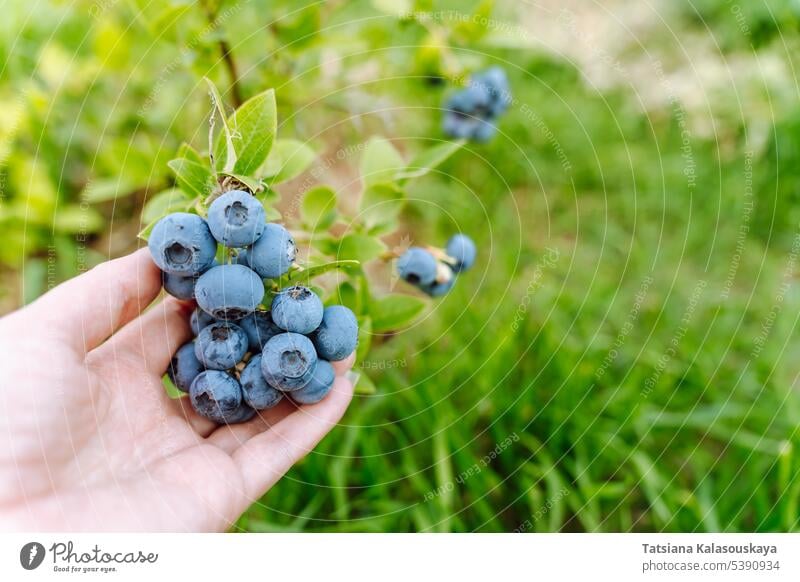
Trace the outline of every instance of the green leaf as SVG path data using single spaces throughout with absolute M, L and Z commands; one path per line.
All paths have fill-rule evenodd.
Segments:
M 171 188 L 160 192 L 149 198 L 143 207 L 141 218 L 143 222 L 149 223 L 173 212 L 187 210 L 191 205 L 193 200 L 186 195 L 182 190 L 175 188 Z
M 377 238 L 361 234 L 349 234 L 340 239 L 339 243 L 336 248 L 335 256 L 339 259 L 350 259 L 365 263 L 376 258 L 387 249 L 385 244 Z
M 440 165 L 461 148 L 465 143 L 464 139 L 452 142 L 445 142 L 424 150 L 416 155 L 409 163 L 407 167 L 402 170 L 395 175 L 395 179 L 402 184 L 407 180 L 422 177 Z
M 196 163 L 208 166 L 207 159 L 203 158 L 192 146 L 185 142 L 181 144 L 178 150 L 177 158 L 185 158 Z
M 221 140 L 214 151 L 218 158 L 225 156 L 225 163 L 221 159 L 217 159 L 217 168 L 221 167 L 222 171 L 243 175 L 254 174 L 267 158 L 270 152 L 277 130 L 277 114 L 274 90 L 270 89 L 251 98 L 235 111 L 227 121 L 226 126 L 230 132 L 231 142 L 223 147 Z M 232 146 L 234 150 L 235 161 L 231 165 L 229 150 Z
M 377 389 L 371 379 L 362 371 L 359 375 L 358 380 L 354 389 L 355 394 L 364 395 L 371 395 L 376 393 Z
M 381 182 L 389 182 L 393 180 L 395 174 L 406 166 L 404 161 L 400 154 L 390 142 L 383 138 L 373 137 L 366 145 L 361 161 L 361 171 L 362 177 L 366 186 Z
M 212 172 L 204 163 L 200 163 L 189 158 L 177 158 L 168 162 L 168 166 L 172 169 L 175 174 L 177 183 L 184 192 L 193 197 L 197 196 L 204 198 L 210 194 L 216 186 Z
M 405 195 L 403 190 L 393 183 L 382 182 L 370 185 L 364 191 L 360 205 L 361 213 L 361 218 L 366 226 L 371 229 L 375 227 L 392 227 L 405 202 Z
M 317 156 L 316 152 L 306 143 L 293 139 L 276 139 L 267 159 L 259 172 L 262 177 L 270 177 L 269 184 L 277 184 L 288 181 L 298 176 L 307 169 Z
M 137 238 L 147 241 L 154 227 L 161 218 L 160 217 L 153 220 L 144 228 L 137 234 Z
M 236 163 L 237 157 L 233 142 L 232 133 L 228 125 L 227 114 L 224 108 L 224 103 L 218 89 L 210 79 L 205 77 L 206 82 L 208 84 L 213 107 L 212 118 L 215 121 L 218 116 L 222 124 L 222 131 L 218 134 L 215 145 L 213 133 L 214 128 L 212 123 L 209 129 L 209 147 L 211 152 L 213 152 L 213 164 L 216 169 L 227 171 L 233 171 Z
M 383 333 L 396 330 L 409 324 L 421 313 L 425 306 L 425 301 L 413 296 L 396 294 L 392 294 L 371 302 L 369 310 L 372 320 L 373 333 Z
M 336 291 L 332 293 L 326 302 L 326 306 L 337 305 L 342 305 L 348 308 L 358 316 L 361 312 L 360 295 L 351 281 L 344 281 L 337 287 Z
M 289 283 L 295 283 L 299 281 L 307 281 L 311 279 L 336 270 L 348 272 L 354 272 L 360 270 L 360 262 L 353 260 L 340 260 L 312 267 L 301 269 L 290 270 L 288 274 L 284 276 L 285 280 Z
M 121 195 L 130 195 L 133 191 L 131 185 L 125 181 L 115 178 L 113 179 L 101 179 L 93 180 L 89 183 L 81 194 L 80 199 L 90 203 L 94 203 L 103 202 L 116 199 Z
M 337 215 L 336 211 L 337 197 L 336 192 L 329 186 L 322 185 L 311 189 L 305 193 L 301 203 L 301 210 L 303 221 L 309 230 L 318 231 L 326 231 L 334 222 Z

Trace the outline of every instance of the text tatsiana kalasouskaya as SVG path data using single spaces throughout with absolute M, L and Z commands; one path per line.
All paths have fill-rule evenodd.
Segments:
M 645 554 L 679 553 L 694 554 L 752 554 L 765 556 L 778 553 L 776 545 L 762 545 L 750 543 L 744 544 L 724 544 L 708 543 L 686 544 L 651 544 L 646 543 L 642 544 Z

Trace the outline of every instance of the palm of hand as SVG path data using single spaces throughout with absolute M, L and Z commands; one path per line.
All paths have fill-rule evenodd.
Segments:
M 53 290 L 32 305 L 0 320 L 0 367 L 4 395 L 0 400 L 0 463 L 0 510 L 11 529 L 90 530 L 160 530 L 215 531 L 224 529 L 323 437 L 342 415 L 352 395 L 352 385 L 343 376 L 353 359 L 336 364 L 337 378 L 332 393 L 319 404 L 298 409 L 286 401 L 241 426 L 219 427 L 194 413 L 184 397 L 173 401 L 165 393 L 160 379 L 174 351 L 190 337 L 186 316 L 192 307 L 170 298 L 137 317 L 159 292 L 160 275 L 144 250 L 105 264 Z

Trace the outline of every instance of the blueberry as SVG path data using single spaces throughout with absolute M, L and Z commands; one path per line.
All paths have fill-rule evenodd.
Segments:
M 442 296 L 451 290 L 454 285 L 456 278 L 450 267 L 446 266 L 445 268 L 449 271 L 451 275 L 440 282 L 435 280 L 434 282 L 429 285 L 420 287 L 422 291 L 433 297 Z
M 296 402 L 302 404 L 313 404 L 322 400 L 330 391 L 333 385 L 335 377 L 335 372 L 333 366 L 328 362 L 324 360 L 320 360 L 317 364 L 316 368 L 311 378 L 307 384 L 301 388 L 291 392 L 291 398 Z
M 207 221 L 213 237 L 226 247 L 243 247 L 254 243 L 262 234 L 266 226 L 266 217 L 264 209 L 260 202 L 253 196 L 245 191 L 233 190 L 225 193 L 211 203 L 209 208 Z
M 165 291 L 174 297 L 184 300 L 190 300 L 194 298 L 194 294 L 195 286 L 198 276 L 188 276 L 184 277 L 164 272 L 162 272 L 162 283 Z
M 247 351 L 248 341 L 245 332 L 237 325 L 225 322 L 215 322 L 201 330 L 195 342 L 195 351 L 197 358 L 207 369 L 224 370 L 231 368 L 241 361 Z
M 276 336 L 269 340 L 262 351 L 261 368 L 263 374 L 268 383 L 275 388 L 284 392 L 298 389 L 308 383 L 312 376 L 318 360 L 317 355 L 311 340 L 300 334 L 288 332 Z
M 172 274 L 184 276 L 196 275 L 206 270 L 212 265 L 217 247 L 216 241 L 212 235 L 205 220 L 198 215 L 186 213 L 173 213 L 163 218 L 156 224 L 151 233 L 148 241 L 148 245 L 154 261 L 161 270 Z
M 260 238 L 248 248 L 246 258 L 248 265 L 264 278 L 276 278 L 286 273 L 296 257 L 297 250 L 294 240 L 289 232 L 280 224 L 268 223 Z
M 319 297 L 311 290 L 303 286 L 295 286 L 283 290 L 273 298 L 271 309 L 273 322 L 280 328 L 290 332 L 308 334 L 314 331 L 322 321 L 323 313 L 323 304 Z
M 195 295 L 198 305 L 208 313 L 218 319 L 233 321 L 237 320 L 253 312 L 262 300 L 264 295 L 264 286 L 262 281 L 255 272 L 245 266 L 229 264 L 211 268 L 200 277 L 195 287 Z
M 243 265 L 249 267 L 247 255 L 247 251 L 244 249 L 240 249 L 234 260 L 235 264 Z
M 456 234 L 449 239 L 446 245 L 446 254 L 456 260 L 456 265 L 452 268 L 456 272 L 460 272 L 471 268 L 475 261 L 476 255 L 476 247 L 473 241 L 468 236 L 461 234 Z
M 167 373 L 174 385 L 180 390 L 188 393 L 191 385 L 196 376 L 206 369 L 197 358 L 195 352 L 195 347 L 193 342 L 189 342 L 180 347 L 176 352 L 171 361 Z
M 188 300 L 194 299 L 195 295 L 195 288 L 199 275 L 181 276 L 168 273 L 162 271 L 162 283 L 166 292 L 179 299 Z M 218 262 L 214 260 L 211 266 L 218 266 Z
M 492 123 L 488 121 L 481 121 L 473 128 L 471 136 L 472 139 L 477 142 L 483 143 L 487 142 L 493 138 L 497 131 L 497 127 Z
M 283 392 L 277 390 L 268 384 L 262 372 L 261 367 L 262 354 L 256 354 L 248 363 L 241 374 L 240 380 L 244 399 L 247 404 L 254 409 L 258 410 L 262 410 L 271 408 L 278 404 L 283 397 Z
M 437 262 L 433 255 L 426 250 L 418 247 L 410 247 L 399 259 L 397 265 L 399 276 L 406 281 L 415 285 L 430 285 L 434 280 L 436 276 Z
M 321 324 L 311 337 L 319 357 L 331 361 L 338 361 L 344 359 L 355 350 L 358 340 L 358 322 L 352 311 L 346 307 L 340 305 L 325 307 Z
M 189 393 L 192 406 L 199 415 L 218 423 L 224 423 L 230 418 L 238 418 L 242 413 L 241 408 L 242 402 L 242 391 L 239 382 L 227 372 L 215 370 L 209 370 L 199 374 L 192 382 Z
M 256 311 L 236 323 L 246 332 L 249 342 L 249 350 L 252 352 L 260 352 L 267 341 L 276 335 L 284 333 L 284 330 L 280 328 L 273 322 L 270 311 Z
M 190 318 L 190 325 L 193 335 L 197 336 L 203 328 L 216 321 L 213 317 L 201 309 L 196 307 Z
M 495 66 L 472 76 L 472 84 L 482 86 L 487 89 L 489 96 L 489 111 L 491 115 L 496 117 L 504 112 L 511 103 L 511 99 L 508 80 L 504 70 L 502 68 Z
M 255 410 L 244 402 L 242 402 L 238 408 L 224 417 L 221 422 L 229 425 L 232 424 L 237 424 L 246 422 L 252 419 L 256 414 Z

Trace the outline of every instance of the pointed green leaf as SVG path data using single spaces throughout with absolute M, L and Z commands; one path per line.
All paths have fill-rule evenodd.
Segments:
M 188 158 L 177 158 L 168 162 L 168 166 L 172 169 L 176 177 L 176 181 L 182 190 L 192 197 L 199 197 L 204 198 L 210 194 L 216 186 L 215 180 L 211 171 L 206 165 Z
M 392 294 L 372 302 L 369 309 L 374 333 L 383 333 L 397 330 L 409 324 L 421 313 L 425 306 L 425 301 L 419 298 L 407 295 Z
M 267 181 L 271 184 L 277 184 L 288 181 L 298 176 L 307 169 L 317 156 L 316 152 L 306 143 L 293 139 L 276 139 L 266 161 L 259 171 L 260 176 L 271 178 Z
M 141 217 L 143 222 L 149 223 L 162 217 L 172 212 L 183 211 L 188 210 L 194 201 L 181 190 L 176 188 L 172 188 L 160 192 L 149 198 L 143 208 Z
M 377 238 L 366 235 L 358 234 L 350 234 L 343 237 L 336 246 L 336 251 L 334 255 L 338 260 L 350 259 L 365 263 L 376 258 L 387 249 L 385 244 Z
M 322 185 L 314 188 L 305 193 L 301 203 L 301 210 L 303 222 L 309 230 L 318 232 L 325 231 L 332 225 L 335 220 L 337 215 L 336 211 L 337 197 L 336 192 L 329 186 Z
M 361 314 L 361 309 L 359 293 L 351 281 L 343 281 L 330 296 L 326 302 L 326 306 L 337 305 L 342 305 L 348 308 L 357 315 Z
M 161 217 L 153 220 L 149 223 L 138 233 L 137 238 L 147 241 L 154 227 Z
M 392 144 L 386 139 L 377 137 L 373 137 L 366 145 L 361 161 L 361 172 L 364 183 L 367 186 L 375 183 L 392 181 L 395 174 L 406 166 L 405 162 L 400 154 Z
M 299 281 L 306 281 L 324 274 L 337 270 L 348 272 L 358 271 L 360 267 L 360 262 L 353 260 L 339 260 L 316 266 L 303 269 L 292 270 L 284 277 L 288 283 L 295 283 Z
M 196 163 L 208 166 L 208 160 L 202 157 L 190 144 L 183 142 L 178 150 L 177 158 L 185 158 Z
M 277 131 L 277 115 L 274 89 L 270 89 L 249 99 L 231 115 L 226 124 L 231 136 L 230 144 L 223 144 L 221 136 L 214 150 L 217 158 L 216 166 L 224 171 L 244 175 L 254 174 L 268 157 Z M 231 164 L 229 151 L 232 146 L 234 153 L 235 161 Z M 223 164 L 221 157 L 226 157 Z
M 360 216 L 364 224 L 371 229 L 375 227 L 393 225 L 405 202 L 405 196 L 403 190 L 393 183 L 382 182 L 370 185 L 364 191 L 360 205 L 361 212 Z
M 402 184 L 407 180 L 422 177 L 440 165 L 457 151 L 464 145 L 465 141 L 460 140 L 453 142 L 445 142 L 424 150 L 415 156 L 404 169 L 400 171 L 396 174 L 395 179 Z

